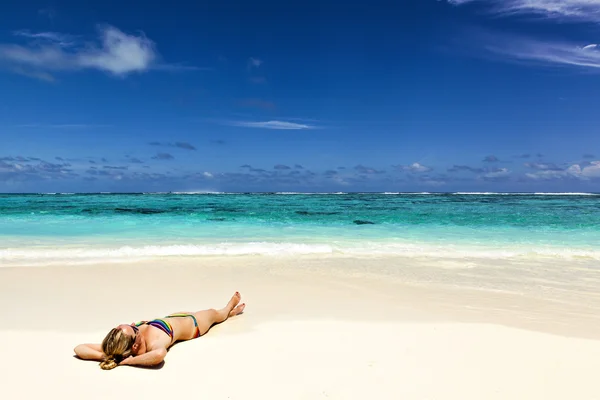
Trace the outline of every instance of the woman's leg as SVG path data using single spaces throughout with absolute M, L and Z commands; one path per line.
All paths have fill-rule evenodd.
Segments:
M 221 323 L 228 319 L 228 318 L 242 313 L 245 307 L 245 304 L 237 304 L 241 301 L 241 296 L 239 292 L 236 292 L 225 307 L 217 310 L 213 309 L 204 310 L 193 313 L 197 320 L 200 335 L 204 335 L 213 325 Z

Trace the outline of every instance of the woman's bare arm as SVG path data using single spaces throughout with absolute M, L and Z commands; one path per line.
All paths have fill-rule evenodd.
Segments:
M 138 356 L 125 358 L 119 365 L 132 365 L 151 366 L 156 365 L 163 361 L 167 353 L 167 350 L 163 348 L 159 348 L 143 354 Z
M 100 361 L 104 360 L 105 356 L 103 352 L 100 344 L 80 344 L 74 348 L 75 354 L 80 358 L 86 360 L 95 360 Z

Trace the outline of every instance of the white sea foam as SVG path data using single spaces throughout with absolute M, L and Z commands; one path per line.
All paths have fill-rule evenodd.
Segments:
M 82 264 L 100 262 L 134 261 L 144 259 L 162 257 L 242 256 L 249 255 L 276 256 L 314 255 L 332 255 L 369 257 L 376 256 L 439 260 L 443 259 L 456 260 L 486 259 L 491 260 L 545 260 L 584 261 L 593 262 L 600 261 L 600 250 L 592 248 L 578 248 L 551 246 L 539 247 L 526 246 L 515 247 L 452 245 L 439 245 L 431 243 L 403 242 L 374 242 L 362 241 L 358 243 L 354 242 L 316 243 L 264 242 L 163 245 L 108 247 L 49 247 L 45 248 L 35 247 L 24 247 L 0 249 L 0 266 L 68 264 Z
M 452 194 L 459 195 L 494 195 L 503 194 L 507 194 L 509 193 L 505 193 L 487 192 L 456 192 Z
M 485 195 L 520 196 L 530 196 L 534 195 L 539 196 L 600 196 L 600 193 L 578 192 L 488 192 L 358 192 L 354 193 L 342 192 L 275 192 L 275 194 L 282 195 L 341 195 L 352 194 L 375 195 L 381 194 L 386 195 L 431 195 L 433 196 L 450 194 L 455 195 L 472 195 L 481 196 Z M 241 195 L 247 193 L 237 192 L 203 191 L 177 191 L 175 192 L 143 192 L 144 195 L 163 195 L 167 194 L 186 195 L 210 195 L 214 194 L 225 195 Z M 36 194 L 55 195 L 67 195 L 84 194 L 82 193 L 60 193 L 51 192 L 47 193 L 38 193 Z M 100 192 L 100 194 L 120 194 L 122 193 Z M 258 192 L 253 194 L 263 194 Z
M 184 195 L 188 195 L 207 194 L 232 194 L 234 193 L 230 193 L 215 191 L 180 191 L 176 192 L 171 192 L 171 194 Z M 169 194 L 167 193 L 161 193 L 164 194 Z
M 91 262 L 120 261 L 130 259 L 140 259 L 160 257 L 187 256 L 229 256 L 252 255 L 282 255 L 305 254 L 324 254 L 333 252 L 332 247 L 327 245 L 312 245 L 289 243 L 250 242 L 233 244 L 226 243 L 207 245 L 171 245 L 125 246 L 116 248 L 102 247 L 82 247 L 74 248 L 70 247 L 34 248 L 12 248 L 0 250 L 0 266 L 18 263 L 51 264 L 58 262 L 72 264 Z
M 600 194 L 596 193 L 582 193 L 576 192 L 568 193 L 570 192 L 562 193 L 551 193 L 537 192 L 539 193 L 535 193 L 535 195 L 554 196 L 600 196 Z

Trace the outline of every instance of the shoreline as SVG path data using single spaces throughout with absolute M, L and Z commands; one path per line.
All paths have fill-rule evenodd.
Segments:
M 214 287 L 229 287 L 233 292 L 247 285 L 254 290 L 276 296 L 281 293 L 274 288 L 279 284 L 297 291 L 296 300 L 305 302 L 301 293 L 318 285 L 322 294 L 353 298 L 353 302 L 393 299 L 386 311 L 386 319 L 393 317 L 402 321 L 418 313 L 444 321 L 449 319 L 469 322 L 502 323 L 510 327 L 524 328 L 549 333 L 600 340 L 600 294 L 570 291 L 556 286 L 553 293 L 548 286 L 539 291 L 519 287 L 520 291 L 490 286 L 468 286 L 473 281 L 483 281 L 469 269 L 428 268 L 424 265 L 397 265 L 403 258 L 299 257 L 281 257 L 247 256 L 231 257 L 213 256 L 196 258 L 168 258 L 136 262 L 64 266 L 4 267 L 0 269 L 0 315 L 20 319 L 11 304 L 16 298 L 20 301 L 19 314 L 50 312 L 36 304 L 41 295 L 48 301 L 43 307 L 59 306 L 76 311 L 78 307 L 98 307 L 100 298 L 112 305 L 116 294 L 136 291 L 135 287 L 143 287 L 160 298 L 145 299 L 149 306 L 140 308 L 152 314 L 156 308 L 181 307 L 194 302 L 196 291 L 199 299 L 219 299 Z M 184 304 L 179 304 L 159 295 L 164 285 L 175 284 L 178 288 L 167 288 L 168 293 L 175 291 Z M 554 324 L 551 319 L 557 315 L 561 316 Z M 77 299 L 77 308 L 69 301 Z M 113 277 L 126 277 L 116 282 Z M 501 313 L 513 315 L 512 320 Z M 5 329 L 0 319 L 0 329 Z M 559 299 L 554 292 L 563 295 Z M 27 325 L 27 317 L 21 322 Z

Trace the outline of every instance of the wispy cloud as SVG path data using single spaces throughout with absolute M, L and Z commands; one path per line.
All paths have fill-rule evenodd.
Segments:
M 48 42 L 52 42 L 59 46 L 63 47 L 67 47 L 74 46 L 79 39 L 75 36 L 61 33 L 53 32 L 40 32 L 34 33 L 28 30 L 19 30 L 12 33 L 16 36 L 19 36 L 31 39 L 38 39 L 41 43 Z
M 507 33 L 495 34 L 488 32 L 470 32 L 470 36 L 474 38 L 484 49 L 506 61 L 517 61 L 521 63 L 535 63 L 544 65 L 569 66 L 590 69 L 600 69 L 600 46 L 597 41 L 579 41 L 535 38 L 526 36 L 512 35 Z M 508 16 L 513 15 L 530 15 L 540 17 L 547 20 L 568 20 L 572 22 L 600 22 L 600 0 L 448 0 L 448 2 L 457 6 L 470 3 L 486 6 L 491 13 Z
M 543 40 L 503 34 L 489 36 L 484 48 L 491 53 L 502 56 L 505 61 L 517 61 L 527 63 L 534 63 L 546 65 L 568 66 L 579 67 L 589 69 L 600 69 L 600 48 L 598 45 L 586 43 L 577 43 L 562 41 Z
M 159 56 L 154 42 L 141 33 L 137 35 L 127 34 L 112 26 L 104 26 L 99 28 L 99 37 L 96 43 L 84 42 L 75 36 L 54 32 L 32 32 L 24 30 L 14 32 L 15 36 L 30 41 L 26 44 L 0 44 L 0 61 L 13 69 L 18 67 L 32 69 L 37 73 L 52 71 L 72 71 L 89 69 L 102 71 L 112 75 L 122 77 L 135 72 L 144 72 L 153 68 L 162 69 L 167 67 L 182 68 L 186 67 L 162 65 L 158 64 Z
M 289 122 L 285 121 L 272 120 L 270 121 L 253 122 L 251 121 L 232 121 L 228 122 L 229 125 L 241 127 L 252 128 L 274 129 L 277 130 L 298 130 L 315 129 L 316 126 L 305 124 Z
M 463 5 L 469 3 L 476 3 L 488 5 L 491 12 L 503 15 L 535 15 L 547 18 L 560 19 L 565 19 L 596 22 L 600 21 L 600 0 L 448 0 L 449 3 L 456 5 Z
M 35 79 L 47 82 L 52 83 L 56 82 L 56 78 L 51 74 L 47 72 L 31 70 L 20 66 L 16 66 L 12 68 L 11 67 L 10 71 L 16 74 Z

